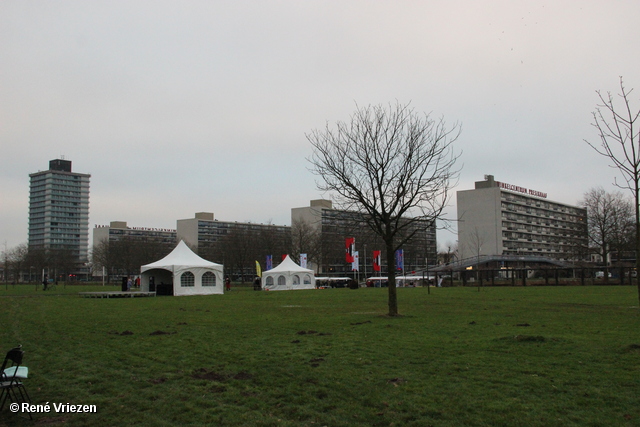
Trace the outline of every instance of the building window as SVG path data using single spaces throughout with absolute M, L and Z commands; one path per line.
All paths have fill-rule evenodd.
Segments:
M 181 287 L 194 287 L 195 283 L 195 278 L 194 274 L 188 271 L 181 275 L 180 281 L 181 283 Z
M 214 273 L 210 272 L 207 272 L 203 274 L 202 279 L 202 286 L 216 286 L 216 277 Z

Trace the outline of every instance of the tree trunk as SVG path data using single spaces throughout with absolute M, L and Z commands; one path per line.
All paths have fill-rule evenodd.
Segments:
M 639 178 L 636 174 L 634 193 L 635 191 L 635 205 L 636 223 L 635 256 L 635 262 L 636 278 L 638 289 L 638 293 L 639 305 L 640 307 L 640 277 L 638 277 L 638 272 L 640 253 L 640 202 L 639 195 L 640 197 Z M 633 284 L 633 277 L 630 277 L 630 283 Z
M 389 309 L 388 316 L 397 316 L 398 314 L 397 294 L 396 281 L 395 279 L 396 275 L 395 254 L 394 249 L 392 244 L 387 243 L 386 246 L 387 255 L 388 283 L 388 305 Z

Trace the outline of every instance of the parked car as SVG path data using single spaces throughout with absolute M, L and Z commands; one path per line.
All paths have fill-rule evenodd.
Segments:
M 602 271 L 597 271 L 595 275 L 596 278 L 604 278 L 605 273 Z M 610 278 L 612 277 L 611 271 L 610 273 L 609 271 L 607 277 Z

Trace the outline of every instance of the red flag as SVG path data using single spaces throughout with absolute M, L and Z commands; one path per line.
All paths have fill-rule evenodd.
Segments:
M 286 260 L 284 259 L 289 255 L 285 254 L 282 254 L 282 261 Z
M 373 270 L 378 272 L 381 271 L 381 251 L 379 250 L 375 250 L 377 251 L 373 251 Z
M 355 237 L 350 237 L 352 238 L 347 238 L 345 242 L 346 254 L 346 262 L 349 263 L 353 263 L 354 261 L 355 241 Z

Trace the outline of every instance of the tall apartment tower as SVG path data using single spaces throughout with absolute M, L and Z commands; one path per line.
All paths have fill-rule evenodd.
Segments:
M 88 257 L 89 215 L 89 190 L 90 174 L 72 173 L 72 161 L 59 159 L 49 161 L 49 170 L 30 174 L 29 225 L 28 245 L 30 249 L 61 250 L 70 250 L 77 263 L 85 263 Z

